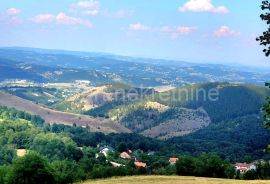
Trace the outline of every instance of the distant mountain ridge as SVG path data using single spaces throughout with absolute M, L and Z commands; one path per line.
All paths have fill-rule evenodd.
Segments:
M 93 53 L 69 51 L 53 50 L 26 48 L 0 48 L 0 69 L 6 73 L 0 74 L 0 81 L 8 79 L 25 79 L 41 82 L 64 82 L 78 80 L 90 80 L 93 85 L 105 83 L 120 82 L 136 86 L 154 87 L 155 86 L 179 86 L 188 85 L 196 83 L 213 82 L 232 82 L 251 83 L 259 85 L 263 85 L 270 77 L 270 73 L 256 72 L 251 72 L 223 65 L 207 64 L 197 64 L 180 61 L 157 59 L 138 58 L 134 57 L 119 56 L 111 54 L 101 53 Z

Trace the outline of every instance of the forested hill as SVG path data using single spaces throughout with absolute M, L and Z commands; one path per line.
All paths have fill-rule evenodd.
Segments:
M 162 104 L 175 107 L 183 107 L 195 109 L 202 107 L 206 110 L 210 117 L 213 122 L 224 121 L 249 114 L 258 114 L 266 101 L 267 96 L 269 96 L 270 92 L 268 88 L 245 84 L 225 83 L 205 83 L 203 84 L 197 84 L 190 86 L 178 88 L 162 93 L 155 96 L 154 100 Z M 208 95 L 212 89 L 217 89 L 218 93 L 214 96 L 218 99 L 211 100 Z
M 198 155 L 204 152 L 208 153 L 213 152 L 220 154 L 225 158 L 233 161 L 242 160 L 250 160 L 260 158 L 264 155 L 263 151 L 270 141 L 270 135 L 267 129 L 264 128 L 261 110 L 266 98 L 270 93 L 267 88 L 244 84 L 228 83 L 204 83 L 178 88 L 163 92 L 156 92 L 144 88 L 142 89 L 121 84 L 105 85 L 91 87 L 82 93 L 79 93 L 65 99 L 62 97 L 53 105 L 61 110 L 68 110 L 87 115 L 109 119 L 105 122 L 115 122 L 118 127 L 122 127 L 129 132 L 138 133 L 128 135 L 129 138 L 138 136 L 137 134 L 161 140 L 167 140 L 168 144 L 174 147 L 172 150 L 183 153 L 188 154 Z M 21 93 L 25 95 L 31 95 L 31 99 L 37 98 L 36 104 L 40 98 L 48 99 L 47 93 L 42 93 L 42 88 L 38 87 L 38 94 L 34 87 L 24 87 L 22 91 L 17 86 L 14 94 Z M 206 98 L 204 101 L 204 90 L 206 94 L 213 89 L 218 90 L 218 99 L 213 101 Z M 190 95 L 192 91 L 194 96 L 198 90 L 199 92 L 198 100 Z M 128 96 L 135 96 L 135 100 L 128 100 Z M 99 129 L 91 129 L 97 131 L 103 131 L 102 125 Z M 130 144 L 135 144 L 131 140 Z
M 167 141 L 171 144 L 178 144 L 177 148 L 185 152 L 193 152 L 194 154 L 203 152 L 207 152 L 210 150 L 220 153 L 225 157 L 229 156 L 233 160 L 238 157 L 243 157 L 243 159 L 252 160 L 253 156 L 259 158 L 264 154 L 263 151 L 267 146 L 270 141 L 270 132 L 264 126 L 263 121 L 262 106 L 266 103 L 266 99 L 270 94 L 269 89 L 252 85 L 222 83 L 214 83 L 210 84 L 199 84 L 191 86 L 187 88 L 179 88 L 166 92 L 163 95 L 181 94 L 181 91 L 188 89 L 189 92 L 193 90 L 202 88 L 207 91 L 217 87 L 219 94 L 218 101 L 204 100 L 202 95 L 199 96 L 198 100 L 191 100 L 182 96 L 181 100 L 176 100 L 172 98 L 169 98 L 165 101 L 158 96 L 155 97 L 156 101 L 169 106 L 178 107 L 193 108 L 191 109 L 201 108 L 205 109 L 211 119 L 211 123 L 206 127 L 183 137 L 176 137 Z
M 215 152 L 223 154 L 224 158 L 229 158 L 232 160 L 237 160 L 237 158 L 250 159 L 255 157 L 259 158 L 264 154 L 263 151 L 270 141 L 270 135 L 268 130 L 264 128 L 262 114 L 261 110 L 265 102 L 266 97 L 270 95 L 270 91 L 266 88 L 247 84 L 223 83 L 204 83 L 178 88 L 146 97 L 142 100 L 127 105 L 119 104 L 109 105 L 109 103 L 87 112 L 87 114 L 106 116 L 113 119 L 117 119 L 121 124 L 138 133 L 142 133 L 143 135 L 160 139 L 169 139 L 167 143 L 176 145 L 176 149 L 184 153 L 199 154 L 203 152 Z M 211 89 L 218 89 L 218 99 L 213 101 L 207 98 L 205 100 L 203 90 L 208 94 Z M 196 91 L 199 91 L 198 99 L 191 94 L 196 95 Z
M 270 91 L 266 88 L 247 84 L 223 83 L 204 83 L 179 88 L 159 93 L 153 93 L 133 102 L 123 103 L 120 101 L 112 100 L 100 105 L 85 112 L 86 115 L 106 117 L 114 121 L 117 121 L 131 130 L 144 135 L 152 137 L 166 139 L 173 137 L 186 135 L 208 126 L 210 124 L 215 124 L 219 122 L 224 122 L 234 120 L 234 119 L 250 115 L 259 115 L 264 104 L 267 96 L 270 95 Z M 215 99 L 211 100 L 208 96 L 211 92 L 211 90 L 215 90 L 217 93 L 214 97 Z

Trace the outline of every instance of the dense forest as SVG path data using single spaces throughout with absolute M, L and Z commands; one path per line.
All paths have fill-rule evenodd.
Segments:
M 119 176 L 145 174 L 158 174 L 169 175 L 173 174 L 202 176 L 226 178 L 233 178 L 237 176 L 231 163 L 222 159 L 216 154 L 202 154 L 192 157 L 187 154 L 183 154 L 177 146 L 182 144 L 173 144 L 148 138 L 135 134 L 111 134 L 107 135 L 100 133 L 92 133 L 87 129 L 74 126 L 56 125 L 50 125 L 44 122 L 39 116 L 31 115 L 27 113 L 4 107 L 0 107 L 0 183 L 17 184 L 24 183 L 24 179 L 29 179 L 29 182 L 48 183 L 71 183 L 77 181 L 94 178 L 102 178 L 114 176 Z M 119 157 L 119 152 L 133 150 L 137 159 L 147 164 L 147 168 L 139 168 L 134 166 L 134 160 L 124 160 Z M 247 177 L 260 178 L 268 178 L 267 174 L 262 174 L 269 166 L 261 163 L 261 173 L 248 173 L 248 176 L 240 176 L 243 178 Z M 106 145 L 112 146 L 112 151 L 108 153 L 107 157 L 100 153 L 100 148 Z M 176 165 L 170 165 L 168 159 L 171 157 L 181 158 Z M 112 167 L 111 161 L 124 165 L 120 167 Z M 26 155 L 19 156 L 17 152 L 22 149 L 26 151 Z M 217 170 L 212 168 L 220 168 Z

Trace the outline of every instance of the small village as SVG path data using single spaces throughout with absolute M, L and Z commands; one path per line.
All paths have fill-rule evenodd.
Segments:
M 115 149 L 110 146 L 102 146 L 100 147 L 98 146 L 99 153 L 96 153 L 96 159 L 100 158 L 100 154 L 102 155 L 106 158 L 106 162 L 108 162 L 114 167 L 123 167 L 127 166 L 123 163 L 129 163 L 130 161 L 133 162 L 134 166 L 138 168 L 146 168 L 148 167 L 147 163 L 145 163 L 136 158 L 139 154 L 139 156 L 145 153 L 141 150 L 134 150 L 136 151 L 129 150 L 118 153 Z M 239 172 L 239 174 L 244 174 L 249 171 L 253 170 L 256 171 L 258 162 L 254 162 L 249 164 L 247 163 L 235 163 L 235 165 L 234 165 L 236 173 Z M 181 157 L 177 158 L 178 157 L 170 157 L 172 158 L 168 158 L 168 161 L 171 166 L 174 166 Z M 17 155 L 18 157 L 22 157 L 26 155 L 27 151 L 28 150 L 22 149 L 17 149 Z M 151 151 L 146 154 L 149 156 L 154 156 L 156 153 L 153 151 Z M 81 147 L 77 147 L 82 150 L 83 148 Z
M 129 150 L 118 153 L 111 147 L 109 146 L 104 146 L 99 148 L 101 154 L 105 156 L 107 160 L 105 161 L 110 162 L 110 164 L 114 167 L 123 167 L 125 166 L 123 163 L 127 163 L 127 161 L 134 161 L 134 165 L 138 168 L 146 168 L 148 167 L 147 163 L 142 162 L 139 158 L 137 157 L 144 153 L 142 150 L 134 150 L 136 151 Z M 254 172 L 257 168 L 257 166 L 258 162 L 254 162 L 252 163 L 235 163 L 234 166 L 236 173 L 239 172 L 240 174 L 244 174 L 249 171 L 254 170 Z M 171 166 L 174 166 L 181 157 L 171 157 L 167 159 L 169 160 L 168 161 Z M 116 155 L 118 155 L 118 159 L 116 159 L 122 163 L 120 163 L 119 163 L 113 160 L 108 160 L 111 158 L 110 155 L 115 155 L 114 153 L 117 153 Z M 146 154 L 151 157 L 155 155 L 156 154 L 154 151 L 150 151 Z M 96 158 L 98 158 L 100 154 L 96 154 Z

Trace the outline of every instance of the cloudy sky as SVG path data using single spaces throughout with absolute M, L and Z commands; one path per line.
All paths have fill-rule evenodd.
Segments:
M 267 26 L 258 18 L 261 13 L 260 6 L 260 0 L 132 0 L 92 0 L 88 1 L 66 0 L 48 0 L 44 1 L 30 0 L 9 0 L 0 2 L 0 46 L 18 46 L 85 51 L 106 52 L 124 55 L 183 60 L 193 62 L 229 64 L 240 64 L 260 66 L 270 66 L 269 58 L 265 58 L 262 52 L 262 49 L 254 39 L 265 30 Z

